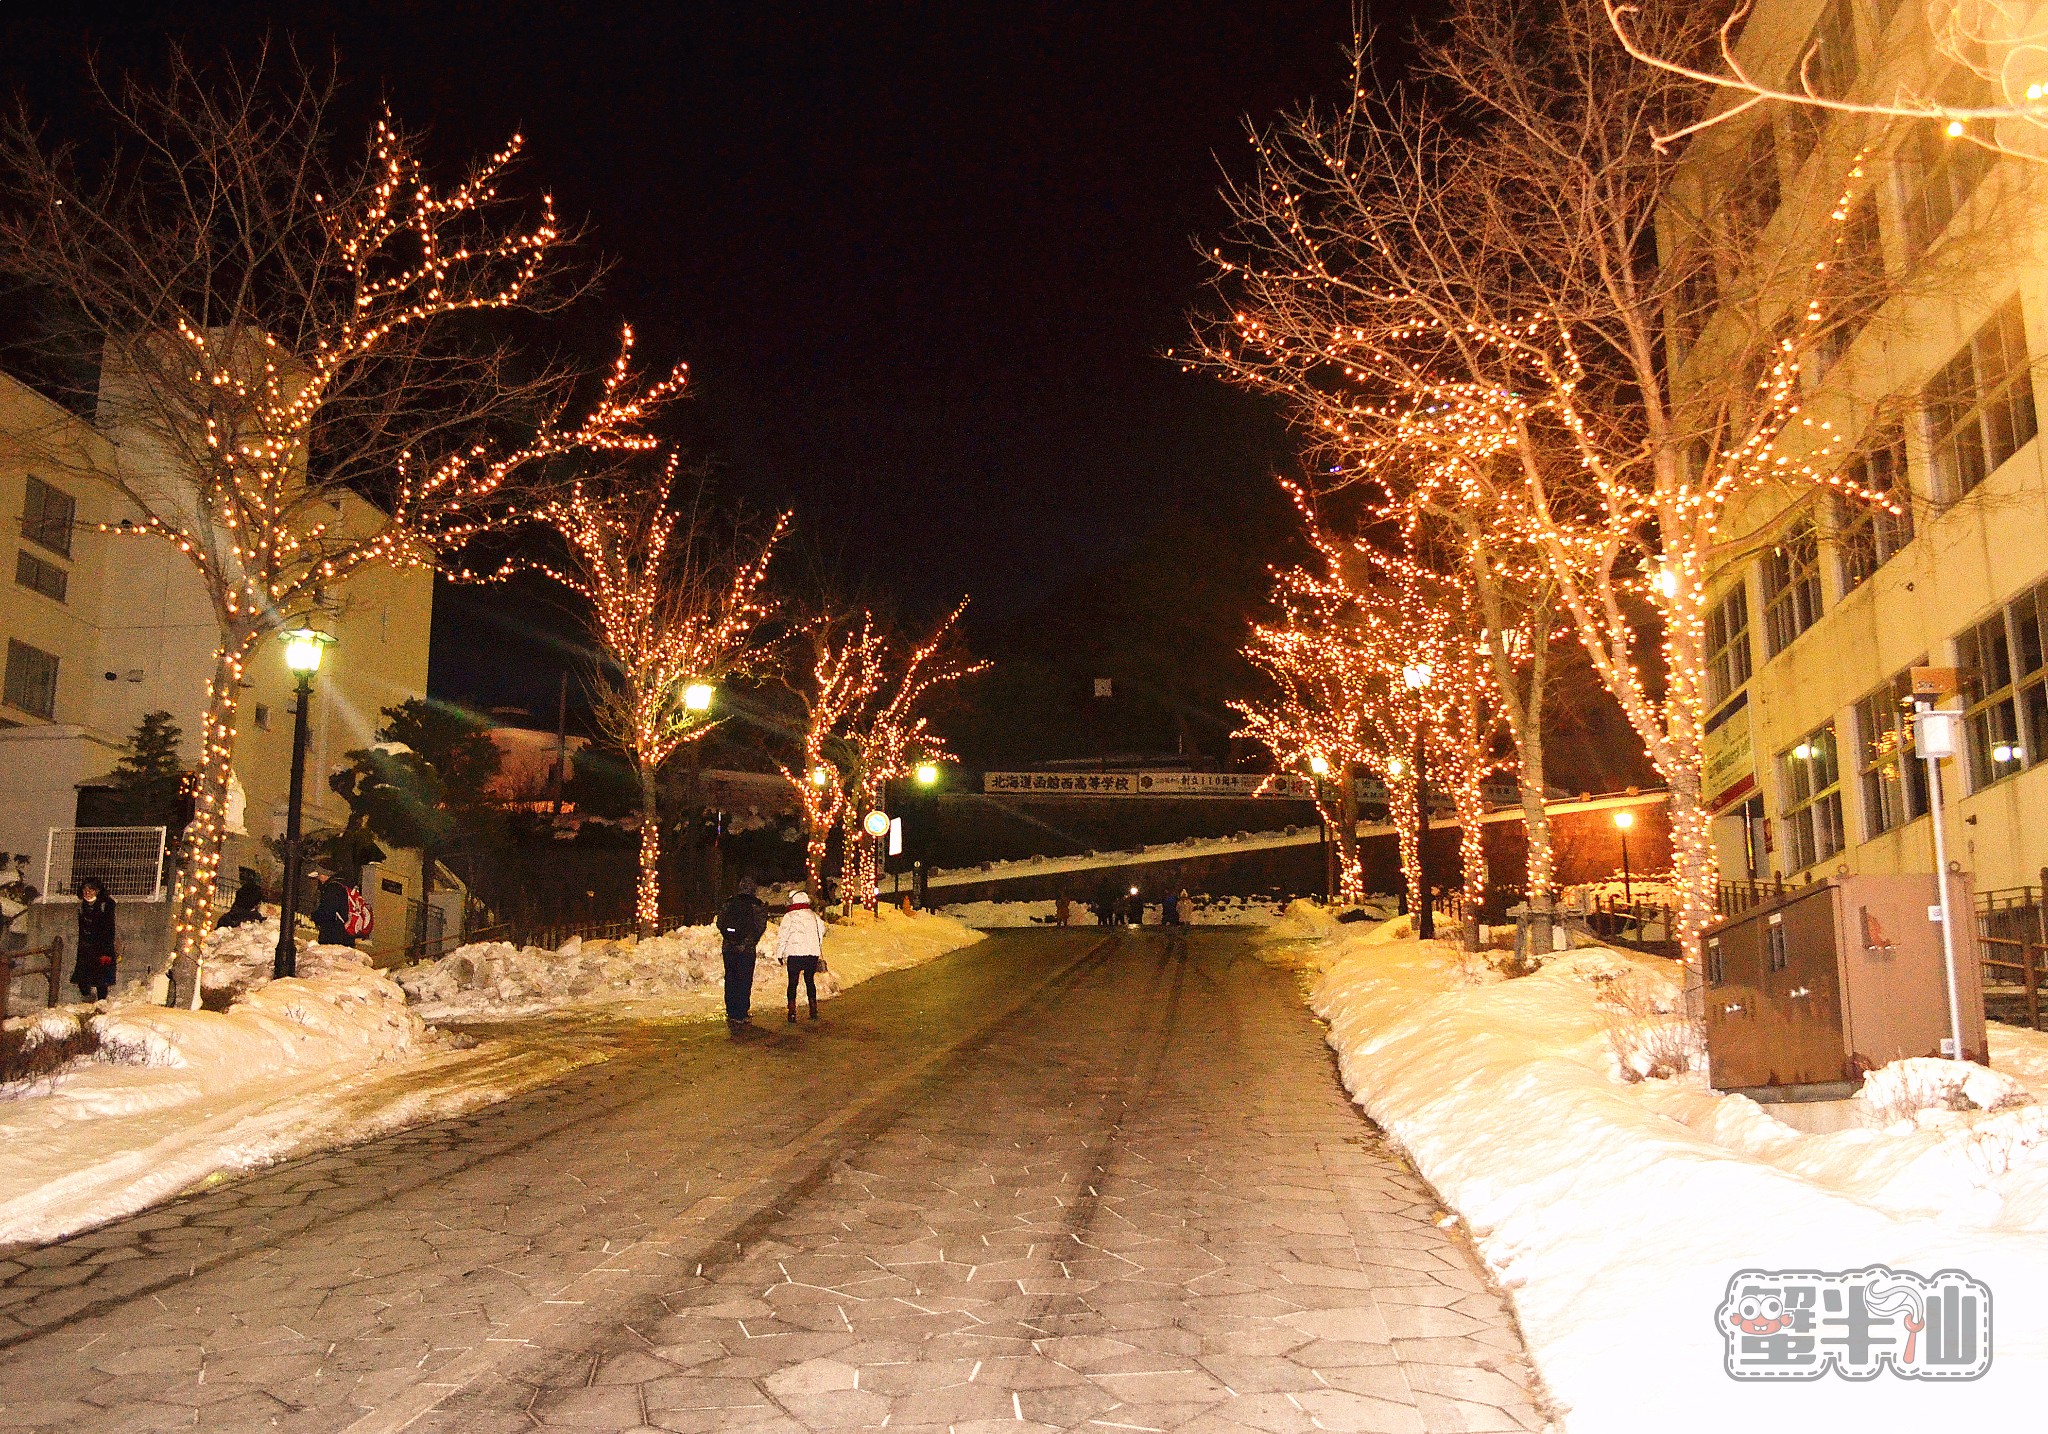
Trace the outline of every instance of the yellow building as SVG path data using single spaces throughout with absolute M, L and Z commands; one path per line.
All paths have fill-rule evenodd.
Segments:
M 79 786 L 107 775 L 145 712 L 168 710 L 183 729 L 188 765 L 203 714 L 217 631 L 209 600 L 185 558 L 162 540 L 94 531 L 91 524 L 117 523 L 134 508 L 101 474 L 136 458 L 133 436 L 84 422 L 13 379 L 0 375 L 0 512 L 10 519 L 12 583 L 0 584 L 0 637 L 5 643 L 5 681 L 0 696 L 0 851 L 30 856 L 31 881 L 48 888 L 44 862 L 50 830 L 74 826 Z M 306 782 L 306 828 L 339 825 L 346 812 L 325 781 L 347 751 L 368 744 L 384 707 L 425 693 L 432 603 L 431 571 L 377 567 L 336 589 L 313 617 L 337 639 L 313 686 Z M 277 865 L 267 841 L 284 833 L 295 697 L 280 644 L 270 643 L 254 654 L 239 709 L 234 775 L 241 800 L 221 871 L 228 887 L 238 866 L 256 866 L 274 884 Z M 406 899 L 421 896 L 417 853 L 397 853 L 365 874 L 364 888 L 377 907 L 373 950 L 396 950 L 404 938 Z
M 1968 751 L 1942 768 L 1949 854 L 1983 891 L 2039 883 L 2048 854 L 2048 564 L 2048 488 L 2041 455 L 2038 357 L 2048 353 L 2048 208 L 2039 197 L 2048 167 L 1997 155 L 1926 121 L 1889 125 L 1797 107 L 1765 105 L 1696 139 L 1686 162 L 1706 208 L 1755 214 L 1758 253 L 1796 251 L 1801 234 L 1822 235 L 1845 184 L 1857 196 L 1842 247 L 1881 262 L 1886 283 L 1844 296 L 1861 325 L 1807 358 L 1805 406 L 1846 430 L 1860 453 L 1852 476 L 1906 500 L 1898 518 L 1822 495 L 1750 510 L 1738 529 L 1764 522 L 1765 540 L 1717 573 L 1710 584 L 1711 713 L 1706 768 L 1724 879 L 1933 870 L 1927 780 L 1902 712 L 1914 665 L 1962 668 Z M 1884 0 L 1760 0 L 1740 40 L 1740 58 L 1761 77 L 1790 77 L 1810 46 L 1809 78 L 1820 92 L 1848 98 L 1909 90 L 1971 101 L 1976 81 L 1933 53 L 1921 7 Z M 1695 354 L 1675 353 L 1679 386 L 1714 356 L 1704 335 Z

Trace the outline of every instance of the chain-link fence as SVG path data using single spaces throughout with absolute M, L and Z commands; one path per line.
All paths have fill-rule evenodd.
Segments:
M 107 894 L 117 899 L 154 901 L 163 899 L 166 827 L 125 827 L 51 828 L 48 836 L 45 894 L 51 897 L 74 894 L 81 879 L 92 878 L 105 882 Z

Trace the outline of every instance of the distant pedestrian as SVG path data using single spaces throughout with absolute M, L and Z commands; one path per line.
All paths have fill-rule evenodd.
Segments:
M 1063 892 L 1056 896 L 1054 917 L 1056 926 L 1063 928 L 1069 925 L 1071 914 L 1071 904 L 1068 896 Z
M 724 994 L 729 1030 L 750 1025 L 750 1002 L 759 941 L 768 923 L 768 910 L 756 894 L 756 883 L 750 878 L 741 878 L 734 894 L 720 911 L 716 924 L 721 935 L 724 972 Z
M 1099 926 L 1107 927 L 1116 924 L 1118 916 L 1118 899 L 1113 881 L 1105 875 L 1098 884 L 1091 908 Z
M 1162 925 L 1166 927 L 1175 927 L 1181 924 L 1181 903 L 1184 893 L 1169 888 L 1162 901 Z
M 1126 919 L 1131 926 L 1142 926 L 1146 903 L 1138 887 L 1133 886 L 1128 892 L 1125 904 Z
M 78 885 L 78 940 L 72 982 L 85 1000 L 98 1001 L 107 999 L 115 979 L 118 961 L 116 924 L 117 908 L 101 878 L 85 877 Z
M 240 872 L 240 883 L 230 907 L 217 920 L 215 929 L 230 929 L 262 920 L 261 907 L 264 891 L 256 872 L 243 867 Z
M 825 933 L 824 921 L 811 909 L 810 898 L 804 890 L 791 893 L 788 908 L 778 929 L 775 955 L 784 961 L 787 972 L 787 1017 L 789 1024 L 797 1021 L 797 993 L 800 978 L 806 987 L 810 1020 L 816 1021 L 819 1017 L 816 976 L 823 969 L 822 944 Z

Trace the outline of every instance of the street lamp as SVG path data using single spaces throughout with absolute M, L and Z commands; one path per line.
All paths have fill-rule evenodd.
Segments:
M 830 783 L 830 773 L 827 767 L 823 765 L 816 765 L 810 773 L 810 781 L 814 788 L 823 789 Z
M 1334 900 L 1337 888 L 1335 861 L 1336 857 L 1330 841 L 1329 822 L 1325 814 L 1323 785 L 1330 771 L 1330 763 L 1322 754 L 1311 754 L 1308 764 L 1312 776 L 1319 829 L 1319 840 L 1325 872 L 1325 901 Z
M 305 759 L 309 732 L 309 710 L 312 682 L 320 667 L 324 652 L 336 639 L 308 626 L 282 632 L 286 664 L 296 681 L 297 701 L 288 797 L 284 883 L 281 902 L 279 935 L 273 962 L 273 979 L 289 978 L 296 975 L 296 949 L 295 930 L 299 884 L 303 872 L 302 819 Z
M 1624 879 L 1625 904 L 1632 907 L 1632 885 L 1627 838 L 1628 833 L 1635 823 L 1635 815 L 1632 810 L 1623 809 L 1615 813 L 1613 820 L 1620 833 L 1622 874 Z
M 709 683 L 697 682 L 686 686 L 683 693 L 685 710 L 692 713 L 707 713 L 712 704 L 715 690 Z
M 1434 916 L 1429 874 L 1427 840 L 1429 832 L 1428 792 L 1426 766 L 1426 720 L 1418 703 L 1414 760 L 1418 829 L 1416 882 L 1420 892 L 1420 908 L 1417 914 L 1415 929 L 1419 939 L 1432 939 L 1434 935 Z M 1403 676 L 1407 688 L 1419 694 L 1429 688 L 1433 675 L 1433 668 L 1426 661 L 1404 665 Z
M 915 769 L 914 776 L 918 785 L 925 787 L 935 786 L 939 779 L 939 768 L 933 763 L 921 763 Z

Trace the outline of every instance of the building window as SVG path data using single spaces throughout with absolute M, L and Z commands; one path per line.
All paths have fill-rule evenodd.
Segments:
M 1768 655 L 1777 656 L 1821 616 L 1818 543 L 1812 523 L 1801 519 L 1791 527 L 1760 563 L 1765 608 Z
M 1738 157 L 1739 169 L 1727 193 L 1727 209 L 1734 226 L 1734 238 L 1741 243 L 1752 241 L 1768 224 L 1780 205 L 1780 190 L 1774 133 L 1768 124 L 1760 124 L 1752 133 L 1744 153 Z
M 1962 138 L 1950 138 L 1940 124 L 1919 123 L 1903 126 L 1905 133 L 1894 160 L 1895 171 L 1905 247 L 1909 255 L 1918 258 L 1938 240 L 1995 164 L 1995 155 L 1983 146 Z M 1980 107 L 1998 102 L 1993 98 L 1960 100 L 1961 107 Z
M 1674 264 L 1681 276 L 1671 298 L 1672 310 L 1671 329 L 1675 364 L 1682 363 L 1710 322 L 1720 302 L 1718 279 L 1711 248 L 1696 246 L 1681 254 Z
M 1858 66 L 1852 0 L 1825 0 L 1802 61 L 1804 65 L 1803 81 L 1820 97 L 1839 100 L 1846 97 L 1854 82 Z
M 66 558 L 71 556 L 76 514 L 75 500 L 68 494 L 30 475 L 26 481 L 26 495 L 22 521 L 24 539 Z
M 61 603 L 65 601 L 68 584 L 67 571 L 56 564 L 46 561 L 23 549 L 17 552 L 17 584 Z
M 1895 428 L 1886 432 L 1875 446 L 1858 456 L 1845 468 L 1845 479 L 1862 492 L 1886 497 L 1900 505 L 1897 513 L 1855 497 L 1839 498 L 1838 553 L 1842 590 L 1846 593 L 1862 585 L 1914 538 L 1914 526 L 1903 436 Z
M 1923 400 L 1935 475 L 1934 498 L 1951 503 L 1967 494 L 2037 434 L 2037 420 L 2029 358 L 2020 303 L 2016 297 L 2008 301 L 1930 381 Z
M 1858 770 L 1866 839 L 1875 838 L 1925 814 L 1928 809 L 1927 780 L 1924 766 L 1916 757 L 1913 744 L 1911 671 L 1901 673 L 1862 698 L 1854 707 Z
M 1829 722 L 1779 756 L 1782 825 L 1786 833 L 1787 875 L 1809 868 L 1841 851 L 1844 844 L 1839 772 L 1834 727 Z
M 1965 725 L 1973 790 L 1981 790 L 2034 764 L 2048 747 L 2048 671 L 2044 671 L 2043 615 L 2048 615 L 2048 584 L 2020 596 L 2005 609 L 1968 629 L 1957 639 L 1957 657 L 1967 701 Z
M 1739 583 L 1734 590 L 1710 609 L 1707 620 L 1707 638 L 1710 708 L 1717 707 L 1734 695 L 1752 676 L 1752 659 L 1746 586 Z
M 10 638 L 8 644 L 4 686 L 4 699 L 7 704 L 44 720 L 54 719 L 59 660 L 56 656 Z
M 253 718 L 254 725 L 257 730 L 264 731 L 271 730 L 270 709 L 267 704 L 259 703 L 254 705 Z

